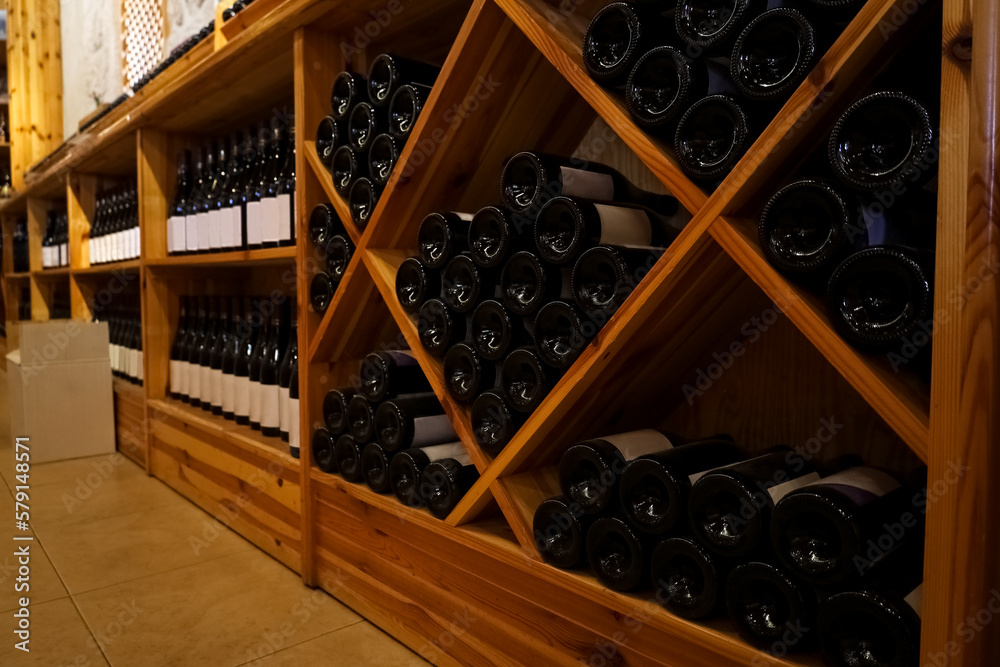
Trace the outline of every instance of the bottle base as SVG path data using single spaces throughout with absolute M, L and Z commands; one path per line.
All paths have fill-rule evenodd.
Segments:
M 211 412 L 213 408 L 212 407 L 211 403 L 203 401 L 202 401 L 200 405 L 200 407 L 202 410 L 207 412 Z
M 285 442 L 289 442 L 290 441 L 290 437 L 289 433 L 285 431 L 281 431 L 280 436 L 281 440 Z
M 236 424 L 241 425 L 248 426 L 250 425 L 250 421 L 248 416 L 241 416 L 237 415 L 234 420 Z
M 222 416 L 223 412 L 220 406 L 213 406 L 211 409 L 211 413 L 216 416 Z
M 200 407 L 201 404 L 200 399 L 192 398 L 189 402 L 192 407 Z
M 255 422 L 251 421 L 250 423 L 250 427 L 254 430 L 260 431 L 261 430 L 261 426 L 259 422 Z
M 227 412 L 223 411 L 222 414 L 223 418 L 231 421 L 235 419 L 235 414 L 232 412 Z
M 281 431 L 277 428 L 271 427 L 262 427 L 260 430 L 262 435 L 268 437 L 278 437 Z

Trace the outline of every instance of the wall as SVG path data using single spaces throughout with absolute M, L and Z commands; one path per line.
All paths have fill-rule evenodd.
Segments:
M 61 20 L 63 76 L 63 119 L 64 137 L 68 138 L 77 131 L 79 121 L 92 112 L 101 104 L 112 101 L 123 92 L 120 17 L 120 0 L 61 0 Z
M 166 4 L 167 38 L 164 53 L 169 54 L 171 50 L 180 44 L 186 39 L 200 30 L 215 17 L 215 7 L 219 3 L 215 0 L 167 0 Z

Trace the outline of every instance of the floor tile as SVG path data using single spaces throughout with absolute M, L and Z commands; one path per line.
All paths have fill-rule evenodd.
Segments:
M 164 507 L 80 523 L 51 526 L 43 524 L 36 527 L 51 561 L 71 594 L 92 590 L 239 552 L 255 549 L 251 544 L 232 532 L 223 528 L 216 520 L 188 502 Z
M 430 664 L 401 644 L 377 628 L 365 621 L 267 655 L 248 664 L 253 667 L 298 667 L 302 665 L 363 665 L 367 667 L 424 667 Z
M 31 484 L 33 488 L 58 484 L 71 488 L 82 482 L 89 486 L 99 486 L 108 481 L 142 477 L 146 477 L 145 471 L 122 454 L 114 453 L 33 465 L 31 469 Z
M 17 531 L 13 525 L 15 502 L 13 497 L 4 486 L 0 486 L 0 516 L 3 520 L 0 524 L 0 542 L 13 546 L 0 552 L 0 613 L 17 607 L 16 600 L 26 594 L 31 600 L 31 604 L 38 604 L 67 596 L 68 594 L 41 545 L 38 541 L 18 543 L 13 540 L 13 536 L 35 536 L 32 531 Z M 18 556 L 13 552 L 25 544 L 29 546 L 30 562 L 29 591 L 16 591 L 15 586 L 26 582 L 18 582 L 20 565 Z
M 97 643 L 69 597 L 29 607 L 30 639 L 28 646 L 31 652 L 25 653 L 15 648 L 13 640 L 16 620 L 11 613 L 0 614 L 0 636 L 4 637 L 0 644 L 0 665 L 7 667 L 51 667 L 77 665 L 87 665 L 95 667 L 108 665 Z
M 262 647 L 275 645 L 281 647 L 303 642 L 359 621 L 360 617 L 324 593 L 302 587 L 300 577 L 258 550 L 253 550 L 76 596 L 81 611 L 91 627 L 102 628 L 131 604 L 136 611 L 136 617 L 125 633 L 105 650 L 112 664 L 145 666 L 172 665 L 223 667 L 242 664 L 261 653 Z

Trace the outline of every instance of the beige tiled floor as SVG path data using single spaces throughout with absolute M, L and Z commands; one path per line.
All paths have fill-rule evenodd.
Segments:
M 0 666 L 163 666 L 311 665 L 409 667 L 427 663 L 330 596 L 303 586 L 299 577 L 236 534 L 226 530 L 206 549 L 193 549 L 189 537 L 201 534 L 210 516 L 118 454 L 32 466 L 30 502 L 32 527 L 30 593 L 15 593 L 19 566 L 10 546 L 0 547 Z M 0 522 L 0 541 L 11 546 L 14 531 L 13 458 L 8 425 L 5 373 L 0 369 Z M 30 654 L 14 649 L 15 610 L 21 595 L 30 595 Z

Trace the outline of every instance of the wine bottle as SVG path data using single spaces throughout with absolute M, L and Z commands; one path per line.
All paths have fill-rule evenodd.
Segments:
M 532 346 L 518 348 L 509 353 L 503 362 L 500 372 L 500 383 L 505 398 L 510 406 L 519 412 L 531 413 L 539 406 L 557 381 L 558 373 L 542 363 L 536 348 Z
M 409 135 L 430 94 L 431 86 L 418 83 L 408 83 L 399 87 L 392 97 L 389 104 L 389 131 L 395 137 L 404 141 Z
M 820 34 L 813 22 L 797 9 L 785 6 L 767 10 L 750 21 L 736 39 L 730 58 L 730 77 L 741 95 L 752 100 L 784 100 L 799 86 L 809 73 L 820 54 L 819 49 Z
M 396 452 L 387 452 L 382 445 L 377 442 L 370 442 L 362 448 L 360 463 L 362 477 L 369 488 L 376 493 L 385 493 L 390 490 L 389 471 L 390 461 Z
M 287 341 L 282 321 L 283 317 L 281 308 L 275 308 L 270 320 L 269 337 L 261 363 L 260 388 L 260 396 L 261 410 L 260 414 L 261 434 L 267 437 L 280 437 L 280 430 L 281 395 L 280 384 L 280 368 L 282 357 Z
M 249 416 L 251 429 L 260 430 L 261 426 L 261 416 L 263 408 L 263 394 L 261 386 L 262 371 L 268 355 L 268 351 L 271 334 L 270 335 L 269 319 L 260 312 L 255 313 L 261 320 L 249 366 L 250 398 L 249 405 Z
M 384 188 L 388 183 L 394 167 L 399 158 L 403 143 L 387 132 L 382 132 L 371 140 L 368 152 L 369 174 L 372 181 L 376 186 Z
M 354 483 L 362 480 L 361 453 L 361 446 L 351 434 L 345 434 L 337 438 L 334 448 L 335 464 L 337 471 L 345 481 Z
M 655 599 L 669 611 L 683 618 L 695 620 L 711 616 L 723 602 L 724 583 L 731 567 L 729 561 L 713 554 L 696 540 L 688 536 L 675 536 L 660 542 L 652 551 L 650 562 L 650 574 L 655 593 Z
M 178 155 L 177 162 L 178 171 L 174 194 L 168 214 L 167 229 L 167 247 L 168 254 L 186 253 L 185 218 L 188 198 L 191 188 L 191 184 L 189 180 L 190 162 L 191 158 L 190 151 L 184 151 Z
M 223 237 L 223 218 L 222 209 L 224 201 L 224 197 L 227 193 L 229 176 L 228 171 L 228 150 L 226 146 L 228 139 L 224 139 L 219 145 L 217 150 L 216 167 L 210 188 L 210 196 L 207 205 L 208 210 L 209 248 L 213 251 L 218 251 L 224 248 Z
M 792 574 L 802 580 L 817 586 L 842 586 L 860 578 L 865 571 L 899 549 L 907 547 L 914 535 L 922 532 L 917 525 L 922 519 L 913 509 L 912 500 L 913 494 L 894 477 L 878 469 L 863 466 L 846 469 L 789 493 L 773 509 L 771 524 L 771 538 L 775 553 Z M 880 548 L 871 561 L 865 554 L 872 544 L 877 544 L 889 524 L 904 526 L 903 535 L 893 535 L 892 545 L 887 549 Z M 908 529 L 904 523 L 908 517 L 912 522 Z
M 246 328 L 239 300 L 231 299 L 232 315 L 228 338 L 222 353 L 221 369 L 222 375 L 222 396 L 221 401 L 223 418 L 230 420 L 235 420 L 236 392 L 236 365 Z
M 786 652 L 807 647 L 811 640 L 811 631 L 815 626 L 816 602 L 814 593 L 777 566 L 764 561 L 749 561 L 736 566 L 731 572 L 726 583 L 725 598 L 728 614 L 742 636 L 747 642 L 763 649 L 779 646 Z
M 323 165 L 330 169 L 332 164 L 334 151 L 346 141 L 345 131 L 332 116 L 326 116 L 321 121 L 316 132 L 315 143 L 318 156 Z
M 278 246 L 290 246 L 295 244 L 297 236 L 296 198 L 295 147 L 294 127 L 289 127 L 287 144 L 276 190 L 277 194 L 276 198 L 278 213 Z
M 430 463 L 442 460 L 454 460 L 463 465 L 471 465 L 471 459 L 462 443 L 457 441 L 423 448 L 411 448 L 398 451 L 389 463 L 389 478 L 391 489 L 398 500 L 405 505 L 411 507 L 420 507 L 424 505 L 427 494 L 421 487 L 422 474 Z
M 375 405 L 385 399 L 406 394 L 417 394 L 431 391 L 430 385 L 413 354 L 408 350 L 387 350 L 368 354 L 362 362 L 360 373 L 360 392 Z
M 218 336 L 219 330 L 220 298 L 212 297 L 209 301 L 206 333 L 199 347 L 198 356 L 198 364 L 200 399 L 200 408 L 206 411 L 213 411 L 213 391 L 214 385 L 211 365 L 212 355 Z
M 334 151 L 331 161 L 331 173 L 335 190 L 344 198 L 348 197 L 352 184 L 358 179 L 368 175 L 368 162 L 348 145 L 342 145 Z
M 475 351 L 485 360 L 496 362 L 503 360 L 511 350 L 530 343 L 527 332 L 521 324 L 513 318 L 506 308 L 499 301 L 491 299 L 482 302 L 477 306 L 470 321 L 470 341 Z
M 556 496 L 542 501 L 534 512 L 532 527 L 536 546 L 544 561 L 549 564 L 564 569 L 573 569 L 584 564 L 586 556 L 586 535 L 593 518 L 584 514 L 577 505 L 563 496 Z
M 231 305 L 229 299 L 220 299 L 220 310 L 217 334 L 210 352 L 209 373 L 211 384 L 210 401 L 212 414 L 219 416 L 223 415 L 223 375 L 222 364 L 224 352 L 230 345 L 229 333 L 230 329 L 230 311 Z
M 486 206 L 478 211 L 471 220 L 468 231 L 468 243 L 472 259 L 480 268 L 493 269 L 501 267 L 510 255 L 516 251 L 534 247 L 533 229 L 532 220 L 522 215 L 512 214 L 504 209 L 494 206 Z
M 681 116 L 695 101 L 708 95 L 734 94 L 734 87 L 725 68 L 709 59 L 690 59 L 679 49 L 673 46 L 659 46 L 643 54 L 636 63 L 629 76 L 625 89 L 627 110 L 635 123 L 646 130 L 664 133 L 669 137 Z
M 452 396 L 460 402 L 472 402 L 478 394 L 495 386 L 497 374 L 497 367 L 495 363 L 484 361 L 475 351 L 472 346 L 465 342 L 455 344 L 450 348 L 445 356 L 443 365 L 445 384 Z
M 427 464 L 421 476 L 421 491 L 426 501 L 428 510 L 436 518 L 444 520 L 461 500 L 478 478 L 478 473 L 468 456 L 452 458 L 441 458 Z
M 494 290 L 495 276 L 476 266 L 469 254 L 464 253 L 455 256 L 448 262 L 441 274 L 442 289 L 441 290 L 442 300 L 451 311 L 462 314 L 469 313 L 485 297 L 491 296 Z
M 286 132 L 282 126 L 277 126 L 272 132 L 269 157 L 261 188 L 261 213 L 262 217 L 261 228 L 262 246 L 267 247 L 277 247 L 283 236 L 282 223 L 288 224 L 288 218 L 283 216 L 279 206 L 278 197 L 281 187 L 282 171 L 286 162 L 285 157 L 289 149 L 289 144 Z
M 310 283 L 310 304 L 316 314 L 323 315 L 329 306 L 333 298 L 335 291 L 335 287 L 329 275 L 325 272 L 320 272 L 316 273 Z
M 352 184 L 348 196 L 348 204 L 351 211 L 352 219 L 359 229 L 365 229 L 376 205 L 382 189 L 376 185 L 368 178 L 362 177 L 357 179 Z
M 351 72 L 343 71 L 335 78 L 331 92 L 331 113 L 333 118 L 338 121 L 346 120 L 352 108 L 358 103 L 367 98 L 367 82 L 363 76 Z
M 628 462 L 621 474 L 619 496 L 623 513 L 639 529 L 649 534 L 662 535 L 687 522 L 687 503 L 692 485 L 691 478 L 713 468 L 738 462 L 746 458 L 742 450 L 729 439 L 719 437 L 692 442 L 660 452 L 642 455 Z
M 675 14 L 675 28 L 678 35 L 684 43 L 708 55 L 724 55 L 728 57 L 731 52 L 731 44 L 750 20 L 766 9 L 768 2 L 764 0 L 746 0 L 734 3 L 719 3 L 712 0 L 679 0 Z
M 451 346 L 465 338 L 467 327 L 466 318 L 460 314 L 452 313 L 440 299 L 430 299 L 423 304 L 418 313 L 418 334 L 422 345 L 431 354 L 442 358 Z
M 182 358 L 184 350 L 184 343 L 187 336 L 189 323 L 187 314 L 188 300 L 187 296 L 181 296 L 180 301 L 178 324 L 170 352 L 169 372 L 170 378 L 170 397 L 179 401 L 186 390 L 183 379 L 184 369 L 182 365 L 186 360 Z
M 591 248 L 580 255 L 573 268 L 572 275 L 572 292 L 575 303 L 583 311 L 592 316 L 599 314 L 609 318 L 616 312 L 664 252 L 662 247 L 619 247 L 602 245 Z
M 359 102 L 351 111 L 347 121 L 346 132 L 349 147 L 358 154 L 367 154 L 374 138 L 387 128 L 385 113 L 378 110 L 367 102 Z
M 188 349 L 188 386 L 189 402 L 192 407 L 200 407 L 202 394 L 201 387 L 201 376 L 199 364 L 201 349 L 204 345 L 207 331 L 207 315 L 206 311 L 208 298 L 199 301 L 196 328 Z
M 254 322 L 252 303 L 248 297 L 243 300 L 243 311 L 245 315 L 242 329 L 238 330 L 237 343 L 237 351 L 234 364 L 234 415 L 236 423 L 242 425 L 250 425 L 251 396 L 250 366 L 253 358 L 258 338 L 259 327 Z
M 211 213 L 214 207 L 216 192 L 214 191 L 217 172 L 215 161 L 216 149 L 210 144 L 204 148 L 205 160 L 204 166 L 203 185 L 196 220 L 199 251 L 203 253 L 217 250 L 218 246 L 212 247 L 211 220 Z
M 443 269 L 450 259 L 463 248 L 468 246 L 469 232 L 470 223 L 473 218 L 472 214 L 449 212 L 435 212 L 428 215 L 421 221 L 418 231 L 417 239 L 418 245 L 418 257 L 428 269 Z
M 321 471 L 329 473 L 336 473 L 335 438 L 328 430 L 322 427 L 318 427 L 313 433 L 311 441 L 311 446 L 312 460 Z
M 324 423 L 331 434 L 335 437 L 347 431 L 349 427 L 347 412 L 348 405 L 351 399 L 357 394 L 357 390 L 351 387 L 345 387 L 329 391 L 324 398 L 322 409 Z
M 500 280 L 500 289 L 505 307 L 514 314 L 525 316 L 533 315 L 544 304 L 562 298 L 570 298 L 572 294 L 570 287 L 571 282 L 569 272 L 545 263 L 534 253 L 526 251 L 520 251 L 510 256 L 503 267 Z
M 545 364 L 557 369 L 566 369 L 570 367 L 600 328 L 600 324 L 592 319 L 584 319 L 583 315 L 575 305 L 562 300 L 549 302 L 540 308 L 534 322 L 534 337 L 539 356 Z
M 290 442 L 290 431 L 292 423 L 291 381 L 294 369 L 298 362 L 297 319 L 293 305 L 290 320 L 290 327 L 287 345 L 282 355 L 279 370 L 279 422 L 280 436 L 283 441 Z
M 820 475 L 813 463 L 795 455 L 785 447 L 745 461 L 688 477 L 694 482 L 688 498 L 689 520 L 696 535 L 703 544 L 720 555 L 732 557 L 745 557 L 769 540 L 768 530 L 773 507 L 782 497 L 793 490 L 820 479 Z
M 673 216 L 678 206 L 676 199 L 669 195 L 656 194 L 636 187 L 619 172 L 608 165 L 575 158 L 567 158 L 536 152 L 521 152 L 509 159 L 504 167 L 501 184 L 501 195 L 504 205 L 514 213 L 531 216 L 539 213 L 546 202 L 555 197 L 585 198 L 592 200 L 621 202 L 647 207 L 662 215 Z
M 417 257 L 410 257 L 402 262 L 396 272 L 395 287 L 397 298 L 404 310 L 410 313 L 416 313 L 422 304 L 432 295 L 439 294 L 441 287 L 440 283 L 441 277 L 439 272 L 429 269 Z
M 666 247 L 673 239 L 678 231 L 670 226 L 670 221 L 645 208 L 628 205 L 594 203 L 586 200 L 566 197 L 557 197 L 548 201 L 539 212 L 535 227 L 535 237 L 539 254 L 544 260 L 557 265 L 562 265 L 572 262 L 587 248 L 599 245 L 644 246 Z
M 907 180 L 920 184 L 934 174 L 935 170 L 927 168 L 923 155 L 929 151 L 935 152 L 937 121 L 930 108 L 919 100 L 899 90 L 880 90 L 865 96 L 851 105 L 837 120 L 828 140 L 828 158 L 835 175 L 846 184 L 859 190 L 876 191 L 895 190 L 894 185 Z
M 629 2 L 611 2 L 598 11 L 591 21 L 585 34 L 582 49 L 583 60 L 587 72 L 593 80 L 606 87 L 615 87 L 624 83 L 639 57 L 662 39 L 668 26 L 667 17 L 648 11 Z
M 402 449 L 428 446 L 453 441 L 458 438 L 450 421 L 437 398 L 432 392 L 402 395 L 385 401 L 379 405 L 375 413 L 375 434 L 380 445 L 387 451 L 392 452 Z
M 632 591 L 648 580 L 648 561 L 650 554 L 649 540 L 621 517 L 612 515 L 599 517 L 593 522 L 586 535 L 586 547 L 587 557 L 599 581 L 605 586 L 616 591 Z
M 299 368 L 297 354 L 291 368 L 291 372 L 289 382 L 289 443 L 290 455 L 297 459 L 300 457 L 300 443 L 301 431 L 299 397 Z
M 333 284 L 339 284 L 344 278 L 354 252 L 354 245 L 346 234 L 337 234 L 331 238 L 327 246 L 326 253 L 327 256 L 326 261 L 327 272 Z
M 269 139 L 270 131 L 266 128 L 261 128 L 257 135 L 255 147 L 256 153 L 253 168 L 247 180 L 247 188 L 245 192 L 246 202 L 246 247 L 251 248 L 257 248 L 262 246 L 263 240 L 263 208 L 262 199 L 270 152 L 269 147 Z
M 495 456 L 508 444 L 523 423 L 524 419 L 512 410 L 499 391 L 490 391 L 482 392 L 474 401 L 471 410 L 471 427 L 477 443 L 484 451 Z
M 675 154 L 684 173 L 694 180 L 714 183 L 722 180 L 736 165 L 757 136 L 756 123 L 753 117 L 748 114 L 743 104 L 730 95 L 712 95 L 693 102 L 678 122 L 674 138 Z
M 234 249 L 244 248 L 246 244 L 246 199 L 247 183 L 251 166 L 246 147 L 240 134 L 235 134 L 232 145 L 232 156 L 230 170 L 231 177 L 225 204 L 228 211 L 228 216 L 230 231 L 227 235 L 229 242 L 228 247 Z
M 656 430 L 644 429 L 582 441 L 570 446 L 559 460 L 559 481 L 562 494 L 578 505 L 585 514 L 597 514 L 612 506 L 618 499 L 619 482 L 628 462 L 639 457 L 672 449 L 676 439 Z
M 348 404 L 347 412 L 348 428 L 349 432 L 356 444 L 362 445 L 370 441 L 375 434 L 375 417 L 373 404 L 364 396 L 359 394 L 354 396 Z
M 340 227 L 337 216 L 332 206 L 327 203 L 320 203 L 311 212 L 308 225 L 311 241 L 316 248 L 325 250 L 330 240 L 340 231 Z
M 205 186 L 204 163 L 204 150 L 196 152 L 192 183 L 187 199 L 185 214 L 185 231 L 186 251 L 190 253 L 199 252 L 198 215 L 203 198 L 203 194 Z
M 434 65 L 390 54 L 383 53 L 373 60 L 368 73 L 368 96 L 375 107 L 385 107 L 400 87 L 407 83 L 417 83 L 432 87 L 441 68 Z
M 186 403 L 190 403 L 192 395 L 191 378 L 193 371 L 191 360 L 193 349 L 197 343 L 197 339 L 203 323 L 199 320 L 199 297 L 191 297 L 189 316 L 186 335 L 181 344 L 179 352 L 180 370 L 180 399 Z

